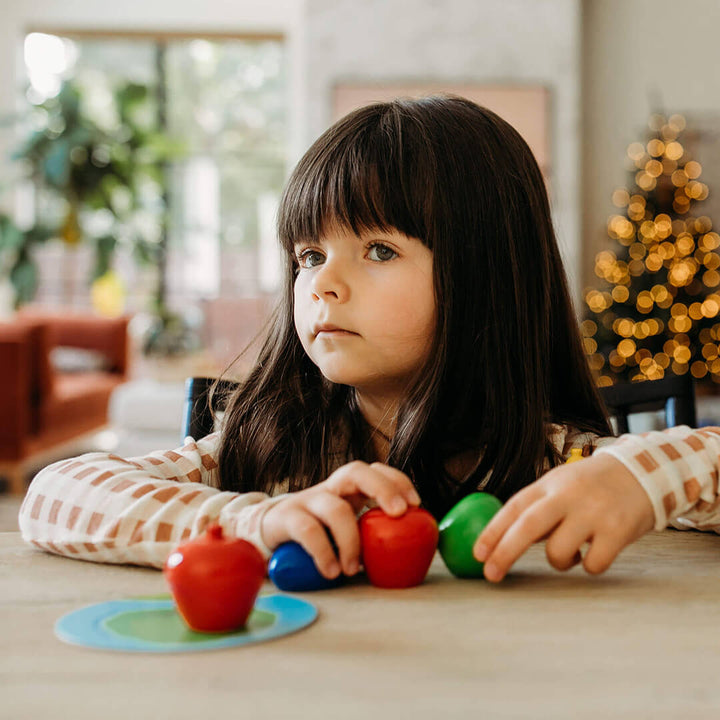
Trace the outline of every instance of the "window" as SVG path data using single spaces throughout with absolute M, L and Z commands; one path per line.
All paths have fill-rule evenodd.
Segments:
M 62 82 L 70 79 L 80 90 L 84 112 L 103 127 L 118 123 L 112 112 L 112 91 L 120 83 L 133 82 L 148 87 L 152 96 L 146 110 L 181 150 L 169 161 L 160 190 L 168 206 L 167 231 L 163 238 L 153 238 L 166 246 L 165 294 L 169 307 L 182 308 L 208 298 L 258 296 L 276 289 L 279 271 L 275 248 L 274 215 L 286 171 L 288 120 L 285 46 L 282 36 L 231 37 L 165 37 L 80 34 L 62 37 L 34 32 L 26 37 L 25 48 L 29 104 L 36 106 L 59 92 Z M 43 250 L 41 300 L 52 301 L 61 293 L 61 286 L 72 280 L 85 283 L 91 268 L 88 248 L 59 274 L 56 255 L 63 252 L 56 242 Z M 114 265 L 127 284 L 129 310 L 143 309 L 155 282 L 153 269 L 139 267 L 129 248 L 119 248 Z M 149 182 L 137 221 L 150 237 L 159 232 L 156 196 L 159 190 Z M 34 199 L 35 211 L 49 218 L 61 211 L 39 193 Z M 102 216 L 92 220 L 102 224 Z

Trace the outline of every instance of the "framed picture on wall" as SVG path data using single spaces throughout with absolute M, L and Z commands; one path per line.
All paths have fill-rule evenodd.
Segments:
M 532 150 L 547 182 L 551 179 L 550 117 L 550 93 L 546 87 L 538 85 L 486 85 L 474 84 L 416 83 L 364 84 L 360 82 L 345 82 L 334 85 L 332 96 L 332 121 L 336 120 L 358 107 L 374 102 L 383 102 L 402 97 L 421 97 L 442 93 L 458 95 L 469 99 L 495 112 L 512 125 L 524 138 Z

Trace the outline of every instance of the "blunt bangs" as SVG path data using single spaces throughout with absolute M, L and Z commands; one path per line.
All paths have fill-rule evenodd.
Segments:
M 409 114 L 405 113 L 401 100 L 386 104 L 377 104 L 362 108 L 348 115 L 327 131 L 314 143 L 301 160 L 287 183 L 281 199 L 278 216 L 278 233 L 281 244 L 290 255 L 296 243 L 316 239 L 334 227 L 348 229 L 357 234 L 367 231 L 396 229 L 409 236 L 417 238 L 432 249 L 427 219 L 433 217 L 434 179 L 434 159 L 431 148 Z

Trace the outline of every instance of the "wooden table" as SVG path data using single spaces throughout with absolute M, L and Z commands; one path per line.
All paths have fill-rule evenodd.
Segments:
M 360 582 L 339 589 L 301 595 L 317 605 L 321 615 L 315 624 L 297 634 L 259 645 L 208 652 L 171 655 L 129 654 L 85 649 L 64 644 L 54 637 L 53 626 L 58 617 L 85 604 L 166 591 L 162 573 L 151 569 L 93 564 L 46 555 L 23 544 L 17 533 L 0 533 L 0 719 L 213 718 L 318 718 L 378 720 L 385 718 L 574 718 L 709 718 L 720 714 L 720 537 L 713 534 L 668 531 L 650 535 L 626 550 L 608 574 L 591 578 L 578 568 L 564 575 L 547 566 L 541 545 L 534 547 L 516 566 L 512 575 L 498 587 L 479 581 L 453 579 L 437 557 L 424 586 L 407 590 L 380 590 Z

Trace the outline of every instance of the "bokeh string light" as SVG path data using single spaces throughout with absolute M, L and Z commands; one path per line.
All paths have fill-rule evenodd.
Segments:
M 618 211 L 608 219 L 608 237 L 617 243 L 616 248 L 598 253 L 595 260 L 595 273 L 605 286 L 585 290 L 587 315 L 581 326 L 585 351 L 599 386 L 658 379 L 669 373 L 680 375 L 690 373 L 698 380 L 720 384 L 720 235 L 713 230 L 711 218 L 696 212 L 696 204 L 708 198 L 709 188 L 701 181 L 702 165 L 690 157 L 682 137 L 686 122 L 682 115 L 653 114 L 648 121 L 649 133 L 646 142 L 633 142 L 627 150 L 632 187 L 617 189 L 611 197 Z

